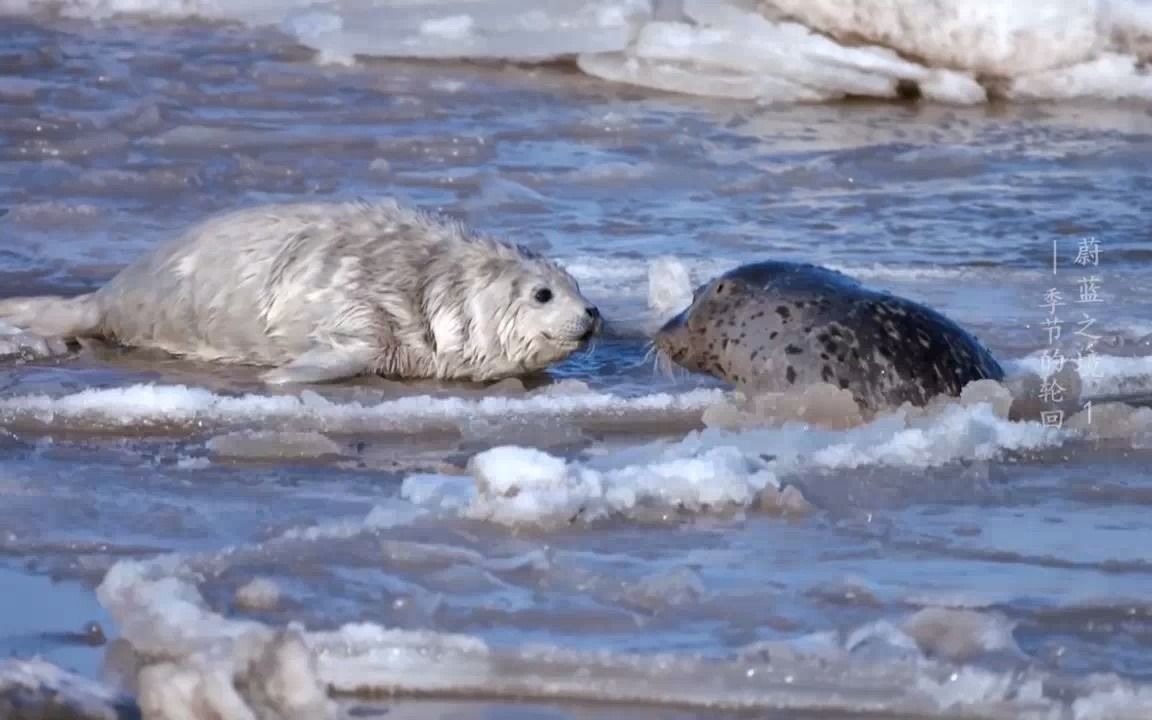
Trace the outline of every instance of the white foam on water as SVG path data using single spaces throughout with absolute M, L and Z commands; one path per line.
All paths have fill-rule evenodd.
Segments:
M 827 101 L 854 95 L 891 99 L 914 87 L 928 100 L 959 104 L 982 104 L 995 95 L 1012 99 L 1152 99 L 1152 86 L 1139 64 L 1152 56 L 1152 6 L 1145 0 L 1083 0 L 1015 5 L 994 0 L 767 0 L 761 3 L 750 0 L 498 0 L 481 4 L 467 0 L 417 0 L 399 3 L 374 3 L 367 0 L 319 0 L 299 6 L 255 0 L 225 3 L 215 0 L 0 0 L 0 12 L 26 14 L 58 7 L 65 16 L 103 21 L 124 13 L 165 18 L 205 17 L 278 28 L 318 51 L 322 62 L 352 62 L 356 56 L 440 58 L 500 58 L 528 62 L 576 56 L 583 71 L 604 79 L 691 94 L 782 102 Z
M 1112 685 L 1098 689 L 1084 697 L 1076 699 L 1072 704 L 1072 712 L 1074 720 L 1137 720 L 1148 717 L 1152 714 L 1152 688 L 1146 686 L 1138 687 L 1123 685 Z
M 692 416 L 723 396 L 719 390 L 694 390 L 678 394 L 658 393 L 632 398 L 601 392 L 544 391 L 521 397 L 488 396 L 480 398 L 413 396 L 366 404 L 359 402 L 336 402 L 307 389 L 296 395 L 222 395 L 204 389 L 179 385 L 136 384 L 119 388 L 91 389 L 56 397 L 42 394 L 0 398 L 0 418 L 5 422 L 32 422 L 52 425 L 121 427 L 204 424 L 285 423 L 294 421 L 328 432 L 381 431 L 416 433 L 433 429 L 456 428 L 480 421 L 520 419 L 543 420 L 560 418 L 649 416 L 653 414 Z
M 680 511 L 697 512 L 750 505 L 764 488 L 777 485 L 775 476 L 763 459 L 747 456 L 735 447 L 720 446 L 697 452 L 676 444 L 655 450 L 647 460 L 601 469 L 590 464 L 569 462 L 536 449 L 511 446 L 497 447 L 474 456 L 470 463 L 471 479 L 418 476 L 406 479 L 401 494 L 414 501 L 438 502 L 442 508 L 458 509 L 464 516 L 509 525 L 564 525 L 577 518 L 590 521 L 616 515 L 644 518 L 652 514 L 662 518 Z M 469 482 L 475 489 L 466 505 L 459 500 L 467 495 Z
M 638 519 L 666 519 L 683 512 L 695 513 L 750 508 L 767 488 L 779 488 L 789 476 L 809 471 L 882 466 L 930 468 L 961 460 L 990 460 L 1005 452 L 1057 447 L 1074 432 L 1031 422 L 1009 422 L 991 402 L 951 403 L 934 412 L 902 409 L 848 430 L 826 430 L 795 422 L 734 432 L 714 428 L 690 433 L 683 440 L 608 450 L 584 460 L 565 460 L 536 449 L 512 446 L 496 447 L 474 456 L 468 466 L 470 477 L 421 475 L 407 477 L 400 492 L 413 503 L 510 526 L 558 526 L 616 516 Z
M 1061 355 L 1040 351 L 1005 364 L 1011 372 L 1030 372 L 1046 378 L 1065 368 L 1074 368 L 1082 383 L 1082 395 L 1105 395 L 1152 391 L 1152 356 L 1115 356 L 1097 352 L 1093 353 Z

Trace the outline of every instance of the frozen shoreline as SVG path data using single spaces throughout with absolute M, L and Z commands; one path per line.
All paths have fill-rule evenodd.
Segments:
M 582 71 L 605 80 L 693 95 L 745 99 L 768 103 L 825 102 L 852 96 L 888 99 L 914 97 L 945 104 L 968 105 L 992 101 L 1152 100 L 1152 79 L 1141 69 L 1152 55 L 1152 4 L 1144 0 L 1078 0 L 1027 8 L 987 0 L 923 1 L 829 0 L 596 0 L 532 2 L 525 0 L 501 0 L 482 7 L 468 0 L 429 0 L 378 6 L 361 0 L 325 0 L 288 12 L 263 0 L 228 3 L 211 0 L 0 0 L 0 13 L 35 14 L 57 5 L 64 16 L 98 21 L 126 15 L 171 19 L 198 17 L 280 29 L 317 52 L 322 62 L 351 64 L 356 56 L 437 59 L 502 59 L 529 63 L 573 57 Z

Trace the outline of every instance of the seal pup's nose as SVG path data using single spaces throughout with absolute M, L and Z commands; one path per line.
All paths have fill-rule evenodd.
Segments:
M 586 314 L 592 321 L 581 338 L 582 341 L 588 341 L 601 330 L 603 324 L 599 310 L 596 306 L 586 306 L 585 310 Z

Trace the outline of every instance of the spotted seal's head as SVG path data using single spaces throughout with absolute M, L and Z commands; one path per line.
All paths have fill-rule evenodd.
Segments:
M 749 288 L 747 282 L 742 278 L 724 275 L 698 287 L 689 306 L 665 323 L 652 339 L 657 352 L 681 367 L 694 372 L 708 372 L 718 363 L 722 349 L 717 345 L 718 339 L 714 332 L 731 313 L 732 309 L 746 297 Z

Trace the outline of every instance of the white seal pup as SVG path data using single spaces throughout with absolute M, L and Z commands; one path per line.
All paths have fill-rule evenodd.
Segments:
M 371 373 L 393 378 L 486 381 L 532 374 L 568 357 L 601 329 L 599 310 L 584 297 L 575 279 L 554 262 L 517 245 L 470 232 L 461 225 L 386 201 L 266 205 L 229 212 L 206 220 L 125 268 L 97 291 L 76 297 L 41 296 L 0 300 L 0 320 L 46 338 L 96 338 L 131 347 L 149 347 L 195 359 L 275 367 L 261 375 L 269 383 L 326 382 Z

